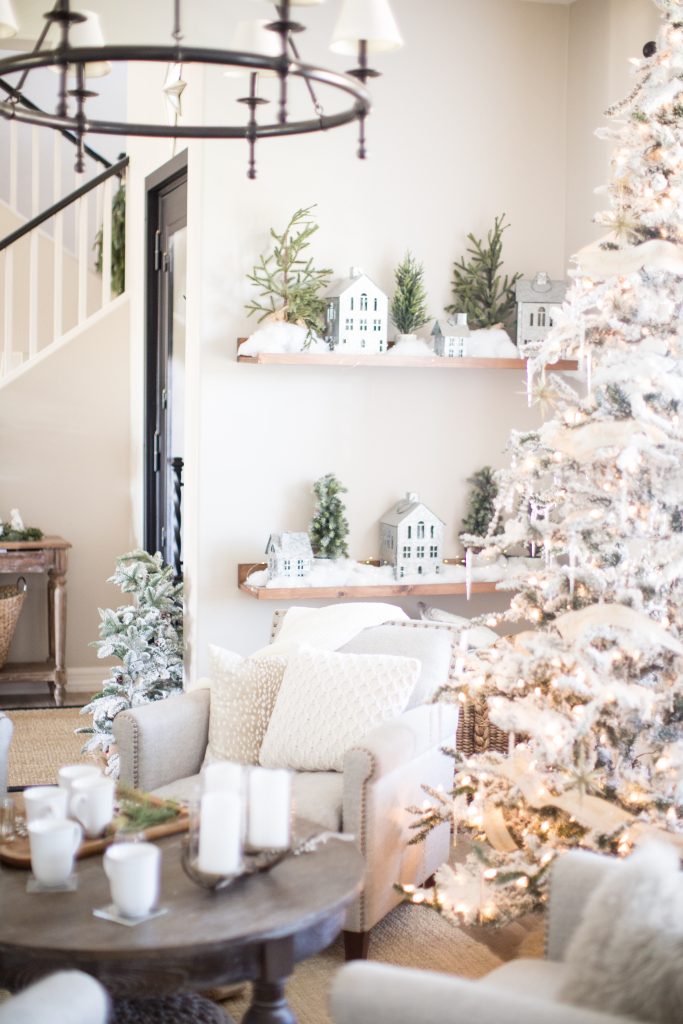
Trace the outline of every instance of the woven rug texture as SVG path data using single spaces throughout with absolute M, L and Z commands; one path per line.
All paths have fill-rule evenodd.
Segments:
M 76 728 L 89 725 L 91 721 L 90 715 L 80 715 L 78 708 L 49 708 L 47 709 L 9 710 L 4 713 L 13 721 L 14 731 L 9 756 L 9 769 L 8 786 L 13 787 L 24 787 L 34 785 L 53 784 L 57 782 L 57 770 L 63 765 L 91 761 L 92 757 L 82 754 L 83 743 L 87 737 L 73 733 Z

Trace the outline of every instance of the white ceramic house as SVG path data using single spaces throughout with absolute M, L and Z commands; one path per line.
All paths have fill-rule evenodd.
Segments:
M 280 534 L 271 534 L 266 547 L 268 578 L 281 577 L 302 577 L 307 575 L 311 570 L 314 558 L 309 536 L 306 532 L 284 532 Z
M 561 307 L 566 295 L 567 285 L 565 281 L 552 281 L 545 272 L 538 272 L 532 280 L 523 279 L 516 284 L 516 297 L 518 305 L 517 345 L 522 355 L 529 346 L 536 348 L 545 338 L 553 325 L 556 311 Z
M 443 556 L 444 523 L 420 501 L 417 494 L 410 492 L 380 519 L 380 561 L 393 566 L 396 579 L 401 579 L 405 576 L 440 572 Z
M 458 313 L 455 318 L 451 316 L 447 319 L 436 320 L 431 332 L 434 343 L 434 351 L 436 355 L 454 358 L 460 358 L 470 355 L 468 344 L 470 336 L 470 329 L 467 323 L 467 313 Z
M 388 297 L 364 272 L 351 267 L 350 277 L 334 283 L 326 297 L 326 320 L 325 339 L 329 346 L 339 352 L 377 354 L 386 351 L 388 332 Z

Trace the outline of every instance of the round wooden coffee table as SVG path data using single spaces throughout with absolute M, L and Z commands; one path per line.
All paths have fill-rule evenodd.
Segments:
M 93 917 L 92 910 L 110 904 L 109 886 L 99 856 L 76 862 L 77 890 L 71 893 L 27 894 L 28 871 L 0 867 L 0 985 L 14 990 L 57 969 L 80 969 L 101 980 L 115 1000 L 169 995 L 182 990 L 204 990 L 242 980 L 254 981 L 252 1003 L 243 1020 L 247 1024 L 289 1024 L 296 1021 L 286 1002 L 285 984 L 296 963 L 325 949 L 342 929 L 346 907 L 362 888 L 364 861 L 352 843 L 332 839 L 312 852 L 288 858 L 268 872 L 242 878 L 218 894 L 203 890 L 187 878 L 180 864 L 181 836 L 175 836 L 159 841 L 163 853 L 160 903 L 170 912 L 131 928 Z

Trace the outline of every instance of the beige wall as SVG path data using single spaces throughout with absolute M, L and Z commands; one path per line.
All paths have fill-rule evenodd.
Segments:
M 132 541 L 129 497 L 128 302 L 124 297 L 105 316 L 58 351 L 0 390 L 0 509 L 5 516 L 11 507 L 19 507 L 26 523 L 40 527 L 45 533 L 61 535 L 72 542 L 68 579 L 68 625 L 67 664 L 70 669 L 97 665 L 96 652 L 87 645 L 98 636 L 98 608 L 123 604 L 119 590 L 105 582 L 114 570 L 116 556 L 130 548 Z M 20 619 L 10 655 L 13 660 L 36 660 L 47 653 L 44 577 L 30 576 L 30 597 Z
M 567 259 L 581 247 L 605 232 L 591 221 L 595 213 L 606 208 L 606 196 L 594 193 L 595 188 L 606 184 L 611 148 L 610 142 L 595 138 L 595 128 L 607 123 L 604 113 L 608 106 L 626 95 L 632 86 L 632 69 L 627 58 L 642 56 L 642 47 L 647 41 L 656 37 L 659 21 L 658 13 L 651 0 L 577 0 L 569 9 L 569 55 L 567 85 L 567 136 L 566 251 Z

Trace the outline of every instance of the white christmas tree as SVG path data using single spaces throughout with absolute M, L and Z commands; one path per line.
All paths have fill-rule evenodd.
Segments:
M 78 732 L 89 735 L 83 750 L 92 753 L 100 752 L 105 757 L 107 774 L 118 776 L 118 753 L 115 746 L 112 727 L 114 719 L 122 710 L 163 699 L 183 689 L 183 621 L 182 584 L 174 581 L 173 567 L 163 565 L 162 555 L 137 550 L 117 559 L 116 571 L 108 581 L 117 584 L 124 594 L 133 595 L 134 603 L 100 611 L 100 640 L 95 642 L 100 658 L 117 657 L 122 664 L 113 666 L 99 693 L 83 708 L 81 714 L 92 714 L 92 726 L 80 728 Z
M 575 846 L 624 855 L 653 832 L 683 845 L 683 303 L 683 0 L 655 0 L 663 15 L 656 50 L 637 62 L 637 84 L 625 101 L 608 110 L 613 126 L 599 134 L 616 140 L 609 187 L 610 210 L 598 219 L 610 229 L 606 238 L 579 253 L 568 300 L 528 373 L 529 395 L 552 413 L 539 431 L 512 434 L 510 468 L 500 475 L 496 514 L 486 539 L 468 538 L 494 553 L 510 553 L 521 545 L 540 552 L 537 570 L 517 580 L 510 609 L 494 621 L 533 623 L 534 628 L 500 640 L 493 648 L 463 657 L 463 685 L 440 696 L 486 706 L 491 723 L 510 733 L 509 752 L 456 756 L 456 789 L 448 796 L 435 792 L 416 820 L 416 841 L 436 824 L 451 817 L 472 836 L 473 847 L 462 864 L 440 868 L 435 889 L 411 895 L 415 901 L 429 901 L 457 920 L 501 923 L 544 903 L 549 866 L 560 851 Z M 545 370 L 546 365 L 564 356 L 577 359 L 585 374 L 584 388 Z

